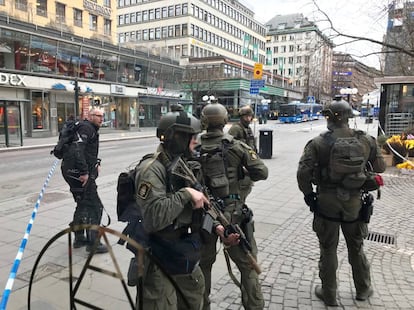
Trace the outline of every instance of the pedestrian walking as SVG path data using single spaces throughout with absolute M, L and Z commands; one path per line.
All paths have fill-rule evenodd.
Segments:
M 214 102 L 206 105 L 202 111 L 201 120 L 207 131 L 201 137 L 200 160 L 206 185 L 214 199 L 223 203 L 223 214 L 232 225 L 238 225 L 242 230 L 249 244 L 252 256 L 257 257 L 257 248 L 254 233 L 253 213 L 241 199 L 239 183 L 247 171 L 252 181 L 265 180 L 268 176 L 268 169 L 253 149 L 246 144 L 235 139 L 230 134 L 224 134 L 223 129 L 228 119 L 227 109 L 221 104 Z M 264 302 L 257 272 L 253 268 L 245 252 L 240 245 L 226 247 L 225 252 L 236 264 L 241 274 L 241 284 L 242 302 L 245 309 L 263 309 Z M 206 280 L 205 304 L 204 309 L 210 309 L 209 297 L 211 286 L 211 270 L 216 257 L 216 239 L 212 238 L 207 243 L 203 244 L 202 257 L 200 264 Z M 218 232 L 221 238 L 228 236 L 228 231 Z
M 87 224 L 100 225 L 103 211 L 103 205 L 97 191 L 96 179 L 99 174 L 100 164 L 101 160 L 98 158 L 99 144 L 99 128 L 101 127 L 103 119 L 103 113 L 98 109 L 92 109 L 89 113 L 88 118 L 80 122 L 79 126 L 76 131 L 77 138 L 65 148 L 63 155 L 61 166 L 62 174 L 65 180 L 70 185 L 70 190 L 76 203 L 76 207 L 71 224 L 73 226 Z M 78 248 L 85 246 L 87 251 L 91 251 L 95 242 L 98 237 L 98 231 L 94 230 L 87 231 L 76 229 L 73 247 Z M 95 249 L 95 253 L 107 253 L 107 247 L 99 242 Z
M 203 206 L 209 202 L 203 193 L 188 186 L 184 178 L 177 177 L 172 171 L 172 163 L 179 159 L 183 161 L 187 166 L 186 161 L 196 143 L 196 136 L 201 130 L 200 121 L 183 111 L 167 112 L 160 120 L 157 130 L 157 136 L 161 142 L 154 154 L 146 158 L 141 162 L 136 183 L 136 201 L 142 212 L 144 227 L 148 235 L 148 245 L 152 256 L 159 262 L 159 266 L 152 261 L 146 260 L 143 284 L 143 298 L 142 303 L 144 309 L 200 310 L 203 304 L 204 278 L 199 265 L 201 250 L 200 232 L 203 216 Z M 176 290 L 169 277 L 173 279 L 180 291 Z
M 349 128 L 348 121 L 353 115 L 350 105 L 342 100 L 335 100 L 326 106 L 322 113 L 326 118 L 328 131 L 314 138 L 307 143 L 299 162 L 297 173 L 298 188 L 303 192 L 305 201 L 314 214 L 313 228 L 319 240 L 320 253 L 319 266 L 319 276 L 323 286 L 316 286 L 315 293 L 327 306 L 337 306 L 337 282 L 336 273 L 338 265 L 337 252 L 337 247 L 339 240 L 339 227 L 343 231 L 348 251 L 348 260 L 351 265 L 357 300 L 363 301 L 370 297 L 373 293 L 370 274 L 370 266 L 363 249 L 363 240 L 368 235 L 369 210 L 372 206 L 372 195 L 367 193 L 366 187 L 369 181 L 367 169 L 379 173 L 384 171 L 386 166 L 375 138 L 362 131 Z

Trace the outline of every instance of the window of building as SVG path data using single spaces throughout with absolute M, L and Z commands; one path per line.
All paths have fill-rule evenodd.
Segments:
M 159 27 L 155 28 L 155 39 L 161 39 L 161 29 L 162 28 Z
M 173 37 L 174 31 L 173 33 L 174 29 L 173 26 L 168 26 L 168 37 Z
M 168 9 L 168 17 L 173 17 L 174 15 L 174 6 L 169 6 Z
M 124 17 L 125 24 L 128 25 L 130 22 L 130 14 L 125 14 Z
M 187 36 L 188 34 L 188 26 L 189 25 L 185 24 L 180 25 L 183 27 L 181 27 L 182 31 L 182 36 Z
M 145 21 L 143 22 L 148 21 L 148 10 L 144 10 L 142 13 L 142 20 Z
M 131 24 L 135 24 L 136 22 L 136 13 L 134 12 L 130 14 L 130 20 Z
M 186 45 L 182 45 L 182 56 L 189 56 L 188 53 L 188 46 Z
M 161 9 L 160 8 L 156 8 L 155 11 L 155 19 L 160 19 L 161 17 Z
M 66 23 L 66 5 L 58 2 L 56 2 L 56 21 L 60 23 Z
M 107 35 L 111 35 L 112 29 L 111 25 L 111 21 L 112 20 L 104 18 L 104 34 Z
M 180 25 L 175 25 L 175 34 L 174 32 L 175 37 L 180 37 L 181 35 L 181 29 Z
M 111 6 L 111 0 L 103 0 L 103 6 L 108 7 L 110 8 Z
M 289 45 L 289 52 L 294 52 L 294 45 Z
M 124 15 L 119 15 L 118 18 L 118 25 L 123 25 L 124 23 Z
M 188 14 L 188 3 L 183 3 L 182 6 L 182 14 L 184 15 Z
M 137 30 L 136 35 L 136 41 L 138 42 L 142 41 L 142 35 L 141 30 Z
M 91 31 L 95 31 L 97 30 L 97 26 L 98 18 L 96 15 L 90 14 L 89 15 L 89 28 Z
M 4 5 L 3 6 L 5 5 L 5 0 L 0 0 L 0 5 Z
M 183 14 L 182 13 L 181 4 L 179 4 L 175 6 L 175 16 L 179 16 Z
M 148 14 L 149 20 L 154 20 L 155 18 L 155 11 L 154 9 L 150 9 L 149 11 L 148 9 Z
M 166 26 L 165 26 L 161 28 L 161 35 L 163 39 L 166 38 L 167 38 L 167 33 L 168 35 L 167 28 Z
M 293 57 L 289 57 L 288 59 L 288 63 L 291 64 L 293 64 L 293 60 L 294 58 Z
M 148 33 L 148 29 L 144 29 L 142 32 L 142 37 L 143 41 L 148 41 L 149 34 Z
M 162 18 L 167 18 L 168 16 L 168 14 L 167 7 L 162 7 Z
M 73 17 L 74 21 L 73 21 L 75 26 L 81 27 L 83 26 L 83 22 L 82 17 L 83 19 L 82 13 L 84 13 L 80 10 L 75 8 L 73 10 Z
M 36 13 L 37 15 L 47 17 L 47 0 L 37 0 L 36 5 Z
M 152 29 L 149 29 L 149 40 L 154 40 L 155 38 L 155 32 L 154 28 L 150 28 Z
M 140 11 L 136 13 L 136 19 L 137 23 L 143 22 L 142 21 L 142 14 Z
M 25 11 L 26 13 L 27 9 L 27 0 L 16 0 L 15 3 L 15 8 L 18 10 Z
M 49 129 L 49 117 L 48 113 L 49 109 L 49 97 L 47 93 L 41 92 L 32 92 L 32 128 L 35 130 L 40 130 Z
M 286 51 L 286 46 L 281 46 L 281 53 L 285 53 Z

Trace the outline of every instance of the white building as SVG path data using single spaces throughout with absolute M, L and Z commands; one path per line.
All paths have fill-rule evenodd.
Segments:
M 238 61 L 251 66 L 256 62 L 265 63 L 265 36 L 266 28 L 254 19 L 254 11 L 237 0 L 167 0 L 156 1 L 118 0 L 118 39 L 120 44 L 138 48 L 145 46 L 157 51 L 162 56 L 166 54 L 180 60 L 180 64 L 187 64 L 189 57 L 199 58 L 221 56 Z M 242 59 L 245 42 L 247 48 Z
M 331 86 L 332 66 L 333 44 L 325 37 L 314 23 L 309 21 L 300 14 L 293 14 L 289 15 L 278 15 L 272 18 L 266 25 L 268 30 L 267 33 L 266 44 L 267 54 L 271 56 L 271 61 L 266 68 L 276 75 L 281 75 L 289 78 L 288 82 L 289 86 L 299 88 L 303 95 L 303 98 L 311 97 L 322 103 L 331 100 L 332 96 Z

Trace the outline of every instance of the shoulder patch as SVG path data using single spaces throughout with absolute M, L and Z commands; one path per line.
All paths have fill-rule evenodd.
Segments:
M 256 160 L 258 158 L 256 152 L 254 150 L 250 149 L 249 152 L 251 160 Z
M 141 182 L 138 188 L 137 196 L 144 200 L 147 198 L 151 190 L 152 186 L 150 183 L 146 182 Z

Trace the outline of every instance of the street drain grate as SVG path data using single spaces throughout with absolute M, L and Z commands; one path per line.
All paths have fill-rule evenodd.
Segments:
M 46 277 L 51 275 L 52 274 L 60 271 L 66 267 L 60 265 L 49 262 L 38 266 L 36 271 L 35 272 L 34 282 L 35 282 Z M 32 269 L 28 271 L 17 275 L 16 278 L 25 281 L 29 282 L 32 273 Z
M 391 235 L 373 232 L 369 232 L 367 237 L 366 240 L 382 243 L 394 245 L 395 243 L 395 237 Z

